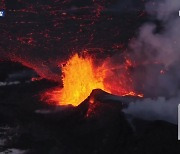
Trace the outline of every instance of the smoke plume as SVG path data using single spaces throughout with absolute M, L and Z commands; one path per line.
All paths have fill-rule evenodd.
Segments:
M 125 110 L 125 112 L 140 117 L 151 120 L 164 120 L 172 122 L 177 124 L 177 107 L 180 102 L 180 95 L 179 91 L 180 85 L 180 74 L 179 70 L 180 66 L 180 43 L 180 33 L 179 29 L 180 25 L 180 19 L 178 14 L 180 7 L 180 1 L 178 0 L 170 1 L 172 0 L 163 0 L 165 1 L 151 2 L 146 3 L 146 10 L 150 16 L 150 22 L 146 23 L 140 27 L 139 33 L 137 39 L 133 40 L 130 44 L 131 54 L 130 56 L 132 60 L 137 62 L 139 66 L 134 72 L 134 81 L 136 81 L 136 88 L 144 92 L 145 96 L 150 98 L 143 101 L 138 101 L 130 104 L 129 108 Z

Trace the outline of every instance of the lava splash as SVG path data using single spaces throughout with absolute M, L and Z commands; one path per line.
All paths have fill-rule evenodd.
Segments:
M 46 91 L 42 96 L 43 100 L 45 100 L 50 103 L 54 102 L 59 105 L 70 105 L 77 106 L 87 98 L 94 89 L 100 89 L 106 92 L 113 94 L 120 95 L 120 96 L 127 95 L 140 96 L 134 92 L 130 87 L 132 87 L 124 84 L 122 87 L 122 83 L 126 83 L 124 81 L 122 82 L 118 81 L 115 85 L 110 84 L 116 82 L 111 80 L 112 81 L 110 81 L 106 79 L 110 76 L 109 75 L 113 76 L 111 68 L 107 68 L 106 64 L 99 66 L 98 67 L 94 65 L 93 60 L 91 56 L 80 56 L 76 54 L 70 58 L 66 65 L 62 67 L 62 71 L 63 73 L 62 78 L 63 84 L 63 88 L 59 87 Z M 128 76 L 126 79 L 124 76 L 126 74 L 122 74 L 122 78 L 119 78 L 118 80 L 128 80 Z M 120 85 L 117 84 L 120 83 Z
M 75 54 L 67 63 L 62 69 L 63 75 L 62 79 L 63 81 L 63 89 L 57 88 L 51 91 L 46 92 L 44 96 L 48 98 L 48 101 L 53 102 L 57 102 L 61 105 L 65 105 L 72 104 L 73 106 L 77 106 L 83 101 L 87 98 L 93 89 L 101 89 L 105 91 L 108 91 L 104 86 L 103 82 L 104 76 L 102 76 L 102 72 L 99 71 L 94 69 L 91 57 L 84 58 L 79 56 L 78 54 Z

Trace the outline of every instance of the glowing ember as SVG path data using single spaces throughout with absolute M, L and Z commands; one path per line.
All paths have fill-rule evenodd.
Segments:
M 32 82 L 42 80 L 44 78 L 40 77 L 32 77 L 31 80 Z
M 57 88 L 47 92 L 43 95 L 44 98 L 48 98 L 49 103 L 50 102 L 58 102 L 59 105 L 66 105 L 70 104 L 74 106 L 77 106 L 89 96 L 93 89 L 101 89 L 107 92 L 123 96 L 127 95 L 140 96 L 142 97 L 142 95 L 139 95 L 132 91 L 132 87 L 131 86 L 127 86 L 126 82 L 130 81 L 129 80 L 125 75 L 125 74 L 118 78 L 113 76 L 115 75 L 111 73 L 114 68 L 112 70 L 107 68 L 106 64 L 96 68 L 93 64 L 92 58 L 90 56 L 86 56 L 86 58 L 81 57 L 77 54 L 75 54 L 67 63 L 62 69 L 63 73 L 63 79 L 62 77 L 64 87 L 61 89 L 62 88 Z M 122 67 L 126 70 L 128 68 L 124 67 Z M 109 78 L 110 80 L 106 79 Z M 92 100 L 91 103 L 93 103 Z M 125 81 L 120 81 L 123 80 Z

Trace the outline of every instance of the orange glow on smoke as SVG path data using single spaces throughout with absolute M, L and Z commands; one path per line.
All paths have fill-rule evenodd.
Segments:
M 127 86 L 126 82 L 127 82 L 129 82 L 128 78 L 122 75 L 122 76 L 118 78 L 118 76 L 113 79 L 113 75 L 111 69 L 110 70 L 106 64 L 98 67 L 94 67 L 92 58 L 90 56 L 82 57 L 77 54 L 76 54 L 70 58 L 66 65 L 62 68 L 63 76 L 62 78 L 63 82 L 63 88 L 57 88 L 49 91 L 44 94 L 43 97 L 46 97 L 48 102 L 56 102 L 60 105 L 68 105 L 70 104 L 74 106 L 77 106 L 89 96 L 93 89 L 101 89 L 107 92 L 123 96 L 126 95 L 141 96 L 132 91 L 132 90 L 131 86 Z M 128 81 L 125 82 L 120 80 L 122 80 L 126 80 Z M 131 62 L 128 62 L 128 66 L 129 64 Z M 116 81 L 119 80 L 118 82 Z

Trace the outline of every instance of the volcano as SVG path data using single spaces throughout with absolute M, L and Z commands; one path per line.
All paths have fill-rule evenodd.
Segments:
M 127 60 L 124 62 L 126 63 L 121 65 L 123 66 L 118 66 L 121 68 L 112 68 L 108 66 L 105 62 L 99 66 L 94 65 L 92 57 L 88 55 L 83 53 L 84 54 L 80 56 L 77 54 L 73 55 L 68 61 L 62 69 L 63 77 L 62 75 L 63 87 L 58 87 L 54 89 L 49 90 L 46 92 L 42 94 L 42 100 L 44 100 L 50 103 L 53 102 L 60 105 L 66 105 L 70 104 L 74 106 L 77 106 L 88 97 L 93 89 L 101 89 L 105 91 L 110 93 L 115 94 L 122 96 L 129 95 L 134 96 L 143 97 L 143 94 L 139 94 L 134 91 L 131 81 L 131 78 L 128 73 L 129 68 L 129 64 L 131 67 L 131 62 Z M 117 78 L 112 75 L 114 75 L 113 70 L 115 69 L 120 70 L 124 73 L 119 76 L 118 81 Z M 112 78 L 114 81 L 115 85 L 111 84 L 114 82 L 108 80 Z M 92 103 L 93 97 L 91 101 Z
M 55 84 L 47 80 L 37 80 L 29 83 L 25 82 L 17 85 L 5 86 L 0 86 L 1 101 L 0 104 L 0 122 L 1 126 L 0 131 L 4 134 L 1 134 L 1 151 L 12 152 L 16 151 L 31 154 L 50 153 L 54 154 L 61 153 L 101 153 L 109 153 L 113 151 L 113 153 L 129 153 L 133 152 L 138 153 L 143 153 L 148 151 L 149 154 L 164 149 L 172 151 L 172 147 L 174 147 L 174 153 L 180 150 L 177 142 L 176 141 L 176 125 L 161 121 L 148 121 L 129 117 L 121 111 L 128 106 L 134 100 L 145 99 L 134 96 L 122 96 L 122 97 L 110 94 L 100 89 L 94 89 L 85 100 L 76 107 L 71 105 L 61 106 L 60 105 L 48 104 L 41 102 L 36 94 L 44 89 L 56 86 Z M 141 148 L 146 147 L 147 149 Z
M 0 12 L 4 11 L 4 16 L 0 18 L 0 32 L 1 36 L 0 47 L 0 154 L 107 154 L 157 154 L 180 154 L 180 148 L 177 138 L 177 108 L 180 98 L 180 76 L 179 69 L 180 47 L 178 43 L 180 34 L 178 30 L 180 23 L 177 14 L 180 5 L 180 1 L 165 0 L 161 1 L 147 0 L 28 0 L 0 0 Z

